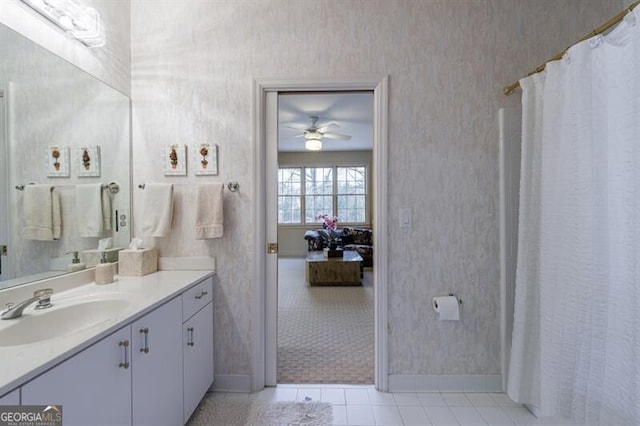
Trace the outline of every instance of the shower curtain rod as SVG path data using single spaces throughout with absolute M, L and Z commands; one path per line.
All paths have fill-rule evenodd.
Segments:
M 633 3 L 618 14 L 611 18 L 583 37 L 574 44 L 574 45 L 592 37 L 601 34 L 605 32 L 624 19 L 625 16 L 640 4 L 640 0 Z M 545 69 L 547 63 L 553 61 L 561 59 L 571 46 L 557 54 L 545 63 L 539 66 L 526 75 L 529 76 L 541 72 Z M 508 86 L 504 87 L 503 92 L 505 95 L 509 95 L 515 91 L 520 85 L 519 81 L 518 81 Z

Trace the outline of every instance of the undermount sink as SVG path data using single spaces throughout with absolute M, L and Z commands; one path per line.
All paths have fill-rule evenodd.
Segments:
M 124 299 L 98 299 L 79 302 L 56 307 L 55 300 L 52 308 L 41 310 L 35 310 L 31 307 L 26 310 L 20 318 L 0 321 L 0 347 L 23 345 L 47 340 L 81 331 L 111 320 L 126 308 L 130 303 Z

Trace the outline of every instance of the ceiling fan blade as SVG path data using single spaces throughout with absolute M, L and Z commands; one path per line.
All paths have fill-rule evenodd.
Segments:
M 334 133 L 324 133 L 323 136 L 323 138 L 339 140 L 351 140 L 351 136 L 347 135 L 338 134 Z
M 294 129 L 299 130 L 307 130 L 307 129 L 309 126 L 305 124 L 297 123 L 283 123 L 279 126 L 286 128 Z
M 318 131 L 322 133 L 324 133 L 328 131 L 329 129 L 334 128 L 340 128 L 340 127 L 337 123 L 333 122 L 328 122 L 330 123 L 323 124 L 318 127 Z

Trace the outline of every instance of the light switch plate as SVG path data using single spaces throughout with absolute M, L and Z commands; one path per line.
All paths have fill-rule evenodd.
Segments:
M 410 208 L 400 208 L 399 211 L 399 227 L 405 229 L 411 228 L 412 226 L 412 213 Z
M 124 231 L 128 229 L 129 225 L 129 211 L 125 209 L 120 209 L 116 210 L 116 232 Z

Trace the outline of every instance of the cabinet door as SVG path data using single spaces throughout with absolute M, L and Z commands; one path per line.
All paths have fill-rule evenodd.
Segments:
M 19 405 L 20 403 L 19 393 L 19 389 L 10 392 L 0 397 L 0 405 Z
M 22 405 L 63 405 L 63 421 L 65 426 L 114 425 L 131 425 L 131 401 L 130 326 L 117 331 L 36 378 L 22 387 Z
M 184 377 L 184 422 L 185 424 L 213 382 L 214 378 L 213 335 L 213 303 L 209 303 L 183 324 L 183 355 Z
M 132 354 L 133 426 L 149 425 L 156 426 L 182 424 L 183 411 L 182 388 L 182 304 L 180 296 L 163 305 L 146 315 L 132 324 Z

